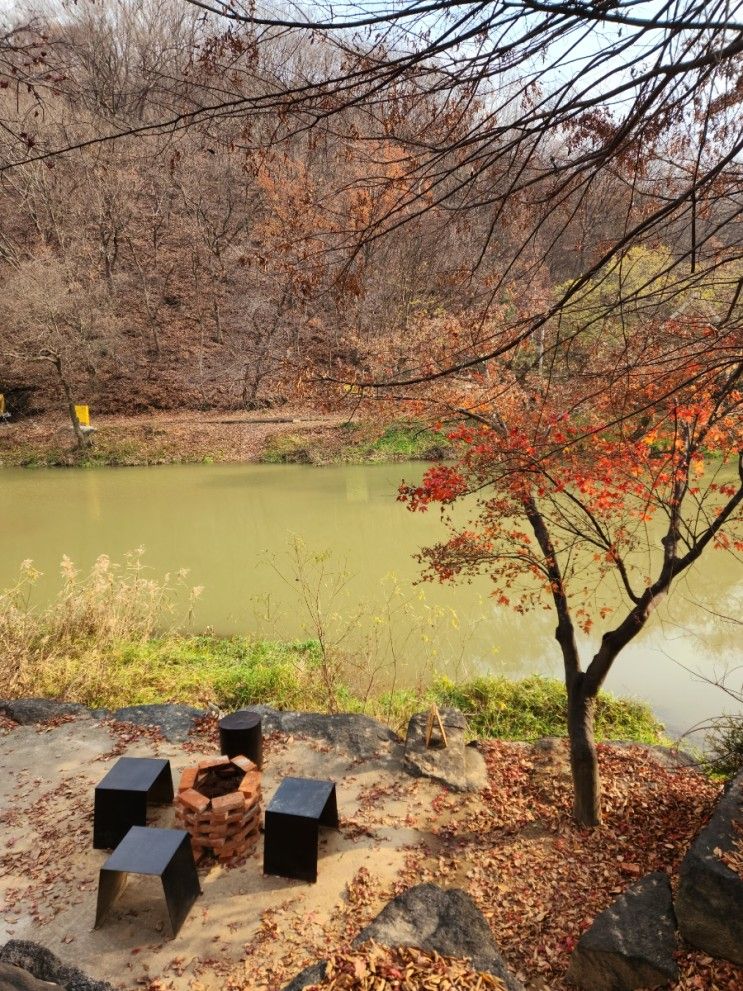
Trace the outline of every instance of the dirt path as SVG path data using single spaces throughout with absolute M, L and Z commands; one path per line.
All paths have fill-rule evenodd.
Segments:
M 345 439 L 338 431 L 346 417 L 336 414 L 320 414 L 300 408 L 286 407 L 261 414 L 214 412 L 173 411 L 127 416 L 92 416 L 95 432 L 91 457 L 113 464 L 145 464 L 212 460 L 227 463 L 249 463 L 259 461 L 270 438 L 288 435 L 306 439 L 310 443 L 331 448 L 342 444 Z M 11 465 L 46 461 L 66 463 L 74 458 L 71 427 L 61 417 L 48 415 L 0 425 L 0 464 Z

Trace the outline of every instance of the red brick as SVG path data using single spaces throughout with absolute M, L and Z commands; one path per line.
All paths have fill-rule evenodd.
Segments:
M 198 767 L 199 770 L 205 770 L 212 768 L 224 766 L 230 763 L 230 759 L 225 756 L 220 756 L 218 757 L 207 758 L 199 762 Z
M 246 773 L 258 771 L 257 765 L 245 756 L 239 755 L 231 758 L 232 763 L 238 767 Z
M 178 788 L 179 792 L 193 788 L 196 782 L 198 771 L 198 767 L 188 767 L 182 773 Z
M 259 795 L 261 790 L 261 777 L 259 772 L 247 772 L 237 789 L 244 793 L 249 793 Z
M 192 808 L 198 812 L 202 812 L 209 807 L 209 799 L 193 789 L 188 789 L 179 793 L 177 801 L 189 808 Z
M 243 809 L 245 802 L 244 797 L 239 791 L 213 799 L 212 802 L 212 809 L 218 813 L 224 813 L 236 809 Z

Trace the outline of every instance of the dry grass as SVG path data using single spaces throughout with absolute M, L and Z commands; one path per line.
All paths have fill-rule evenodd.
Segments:
M 175 612 L 177 604 L 185 599 L 187 613 L 200 592 L 199 588 L 187 589 L 184 572 L 157 579 L 147 573 L 140 550 L 125 555 L 124 565 L 115 564 L 105 555 L 100 556 L 87 574 L 82 574 L 66 556 L 61 563 L 62 583 L 57 595 L 46 607 L 36 607 L 33 603 L 33 591 L 41 575 L 31 561 L 24 562 L 16 584 L 0 593 L 0 694 L 6 697 L 45 694 L 88 697 L 96 693 L 95 686 L 105 685 L 108 676 L 106 660 L 113 646 L 122 642 L 134 643 L 147 641 Z

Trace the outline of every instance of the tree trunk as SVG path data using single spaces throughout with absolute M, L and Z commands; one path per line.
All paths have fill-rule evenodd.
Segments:
M 88 445 L 88 440 L 82 429 L 77 416 L 74 399 L 69 385 L 63 371 L 62 360 L 60 356 L 54 352 L 45 349 L 40 356 L 44 360 L 51 361 L 56 370 L 62 391 L 64 395 L 78 450 L 82 453 Z
M 223 335 L 221 319 L 221 313 L 219 301 L 215 295 L 212 299 L 215 331 L 215 335 L 214 339 L 216 343 L 221 344 L 223 343 Z
M 574 682 L 568 689 L 568 731 L 570 747 L 570 758 L 574 795 L 574 816 L 579 826 L 594 827 L 601 823 L 601 806 L 600 783 L 594 731 L 595 697 L 587 695 L 584 688 L 585 676 L 581 673 L 575 678 Z

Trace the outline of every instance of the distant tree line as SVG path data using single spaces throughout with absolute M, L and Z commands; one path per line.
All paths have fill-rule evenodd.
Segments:
M 707 5 L 710 39 L 664 25 L 664 12 L 632 33 L 653 42 L 643 61 L 625 58 L 618 84 L 616 120 L 600 99 L 601 58 L 621 58 L 622 40 L 613 36 L 610 53 L 590 49 L 581 66 L 586 82 L 560 82 L 571 62 L 548 55 L 562 38 L 579 37 L 596 19 L 559 6 L 512 19 L 507 5 L 434 4 L 431 13 L 407 4 L 403 29 L 383 11 L 364 27 L 353 16 L 315 30 L 231 6 L 210 12 L 178 0 L 84 1 L 0 29 L 0 380 L 8 391 L 25 389 L 30 409 L 60 403 L 59 376 L 101 411 L 180 407 L 258 408 L 303 396 L 317 378 L 391 383 L 415 401 L 417 380 L 486 369 L 489 358 L 506 353 L 514 370 L 542 360 L 563 305 L 610 260 L 639 245 L 665 259 L 662 299 L 636 285 L 634 292 L 647 310 L 657 302 L 666 312 L 709 287 L 737 319 L 740 210 L 735 39 Z

